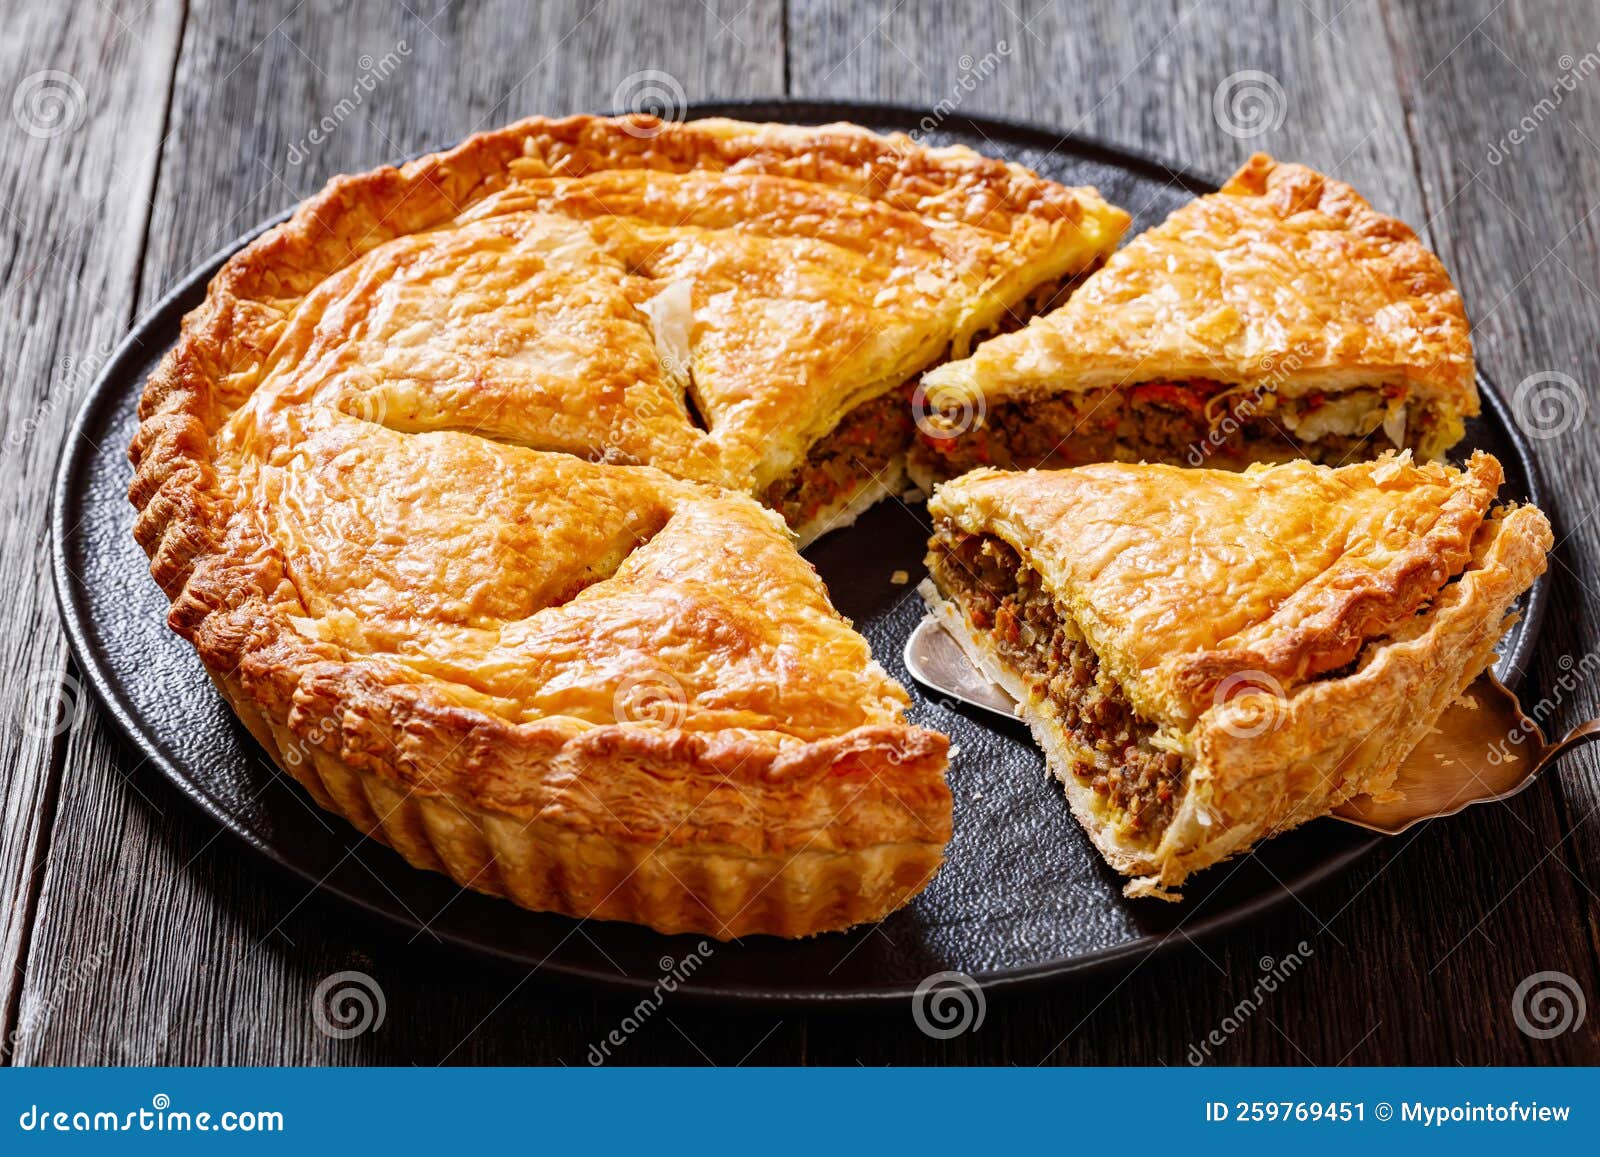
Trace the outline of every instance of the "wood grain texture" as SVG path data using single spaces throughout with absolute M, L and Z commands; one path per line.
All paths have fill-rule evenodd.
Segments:
M 1558 541 L 1551 622 L 1528 697 L 1547 707 L 1554 732 L 1600 713 L 1600 474 L 1600 350 L 1594 339 L 1600 324 L 1600 11 L 1591 3 L 1571 2 L 1486 9 L 1472 25 L 1442 20 L 1430 6 L 1392 11 L 1404 100 L 1416 129 L 1421 172 L 1437 245 L 1474 308 L 1475 344 L 1479 362 L 1513 396 L 1518 423 L 1538 441 L 1546 477 L 1558 499 L 1553 521 Z M 1563 760 L 1546 791 L 1556 802 L 1563 837 L 1549 855 L 1550 870 L 1566 873 L 1574 916 L 1558 925 L 1561 936 L 1586 941 L 1592 959 L 1600 956 L 1600 761 L 1591 747 Z M 1510 946 L 1519 967 L 1535 969 L 1546 947 L 1537 941 Z M 1504 95 L 1491 103 L 1474 97 L 1486 90 Z M 1520 889 L 1505 898 L 1507 905 L 1521 902 Z
M 73 734 L 64 752 L 62 801 L 36 919 L 17 1060 L 24 1063 L 314 1063 L 394 1059 L 427 1063 L 453 1058 L 558 1062 L 573 1042 L 594 1037 L 592 999 L 521 982 L 524 977 L 414 946 L 319 902 L 183 805 L 163 783 L 133 767 L 96 719 Z M 296 202 L 334 174 L 374 166 L 524 115 L 608 108 L 629 76 L 651 68 L 670 73 L 690 97 L 773 93 L 782 87 L 782 43 L 777 6 L 641 2 L 398 6 L 195 2 L 187 14 L 168 124 L 173 145 L 162 156 L 143 267 L 142 309 L 212 251 L 257 221 Z M 392 1010 L 383 1034 L 342 1044 L 317 1031 L 311 997 L 320 979 L 353 966 L 379 977 Z M 319 145 L 307 140 L 324 116 L 336 121 Z M 70 980 L 86 968 L 94 975 L 87 985 Z M 362 77 L 387 74 L 367 92 Z M 145 112 L 154 135 L 162 114 Z M 109 328 L 127 324 L 126 308 Z
M 1279 959 L 1304 937 L 1315 951 L 1311 967 L 1213 1051 L 1225 1063 L 1533 1060 L 1596 1055 L 1594 1043 L 1569 1038 L 1532 1046 L 1511 1024 L 1510 998 L 1522 976 L 1546 968 L 1566 971 L 1594 991 L 1594 955 L 1576 938 L 1551 945 L 1547 931 L 1582 910 L 1566 872 L 1553 858 L 1518 882 L 1564 835 L 1556 795 L 1541 791 L 1502 809 L 1482 809 L 1427 829 L 1308 901 L 1306 909 L 1200 952 L 1148 965 L 1108 992 L 1072 991 L 1029 1002 L 1032 1015 L 1007 1022 L 1008 1053 L 1018 1061 L 1177 1063 L 1254 988 L 1261 958 Z M 849 4 L 797 4 L 791 63 L 797 94 L 874 95 L 886 78 L 895 98 L 932 104 L 958 93 L 963 61 L 1009 43 L 1005 63 L 963 99 L 962 110 L 1026 117 L 1171 156 L 1220 176 L 1257 148 L 1311 163 L 1353 183 L 1379 205 L 1428 232 L 1427 206 L 1419 185 L 1389 26 L 1376 4 L 1309 5 L 1294 13 L 1272 3 L 1168 3 L 1081 6 L 1038 4 L 958 12 L 911 5 L 877 14 Z M 1418 993 L 1416 1008 L 1385 1010 L 1369 998 L 1375 966 L 1400 972 L 1402 990 Z M 1538 945 L 1543 963 L 1497 963 L 1494 944 Z M 1463 33 L 1483 14 L 1466 4 L 1430 8 L 1464 22 Z M 1445 877 L 1468 903 L 1438 904 L 1437 889 Z M 1238 105 L 1225 98 L 1251 87 L 1267 96 Z M 840 1049 L 816 1059 L 846 1060 L 854 1042 L 846 1035 Z M 924 1043 L 920 1055 L 931 1060 L 944 1051 Z
M 0 998 L 6 1027 L 30 1010 L 21 1000 L 21 986 L 53 812 L 59 756 L 69 736 L 88 731 L 91 706 L 70 671 L 46 561 L 49 481 L 65 430 L 82 396 L 132 319 L 139 257 L 148 217 L 147 194 L 156 168 L 181 17 L 180 5 L 162 0 L 140 14 L 89 5 L 66 12 L 9 4 L 0 49 L 5 118 L 0 127 L 0 321 L 0 587 L 7 594 L 0 662 L 8 675 L 0 726 Z M 9 1053 L 9 1031 L 0 1048 Z
M 670 72 L 690 97 L 776 94 L 908 101 L 1055 123 L 1223 173 L 1258 147 L 1330 169 L 1427 233 L 1463 284 L 1485 368 L 1509 387 L 1537 368 L 1600 381 L 1591 337 L 1600 327 L 1595 189 L 1600 189 L 1600 75 L 1574 90 L 1509 161 L 1484 169 L 1484 153 L 1559 74 L 1561 53 L 1580 57 L 1600 41 L 1593 7 L 1513 2 L 1388 7 L 1365 0 L 1278 5 L 1259 0 L 1155 0 L 1133 4 L 776 2 L 426 5 L 255 4 L 196 2 L 186 14 L 164 131 L 120 107 L 104 132 L 175 141 L 162 155 L 139 280 L 141 309 L 215 247 L 339 173 L 372 165 L 529 113 L 611 107 L 624 80 L 645 68 Z M 865 1016 L 731 1013 L 670 1002 L 612 1052 L 614 1063 L 1535 1063 L 1600 1061 L 1600 1025 L 1542 1042 L 1516 1030 L 1511 997 L 1532 971 L 1563 970 L 1600 1002 L 1595 762 L 1583 756 L 1563 765 L 1558 782 L 1399 839 L 1340 880 L 1237 935 L 1145 962 L 1122 979 L 991 1001 L 981 1030 L 943 1042 L 922 1035 L 907 1009 Z M 634 1001 L 597 996 L 397 935 L 312 894 L 225 838 L 119 750 L 93 714 L 55 745 L 61 787 L 36 914 L 13 914 L 16 938 L 31 928 L 17 1060 L 30 1063 L 589 1063 L 591 1046 L 629 1017 Z M 1548 689 L 1599 641 L 1600 526 L 1594 419 L 1552 438 L 1545 465 L 1566 543 L 1539 673 Z M 380 1032 L 335 1042 L 316 1029 L 311 994 L 325 976 L 357 968 L 380 982 L 389 1010 Z M 61 646 L 43 595 L 33 618 L 6 631 L 8 658 Z M 1280 90 L 1257 134 L 1249 102 L 1216 114 L 1218 89 L 1268 77 Z M 302 142 L 392 52 L 399 64 L 315 147 Z M 5 780 L 23 815 L 38 814 L 51 753 L 33 745 L 31 790 Z M 979 56 L 1007 43 L 1000 68 L 968 92 L 962 56 Z M 71 300 L 71 284 L 53 277 L 35 309 L 53 323 Z M 1567 719 L 1597 710 L 1592 677 L 1562 700 Z M 1303 962 L 1252 1009 L 1264 974 L 1295 953 Z M 20 864 L 38 855 L 39 831 L 7 824 Z M 105 52 L 92 27 L 72 31 L 63 53 Z M 48 232 L 50 202 L 15 187 Z M 131 294 L 137 244 L 117 250 Z

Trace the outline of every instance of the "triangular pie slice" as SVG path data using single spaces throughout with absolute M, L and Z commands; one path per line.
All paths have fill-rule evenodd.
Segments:
M 1405 224 L 1376 211 L 1348 185 L 1304 167 L 1256 155 L 1216 193 L 1193 200 L 1119 251 L 1060 308 L 1014 333 L 989 339 L 968 358 L 939 367 L 924 378 L 927 411 L 912 468 L 921 485 L 981 465 L 1023 468 L 1118 460 L 1239 468 L 1250 462 L 1306 457 L 1336 465 L 1404 447 L 1423 459 L 1436 458 L 1461 438 L 1464 418 L 1479 412 L 1468 326 L 1459 295 L 1440 262 Z
M 226 696 L 263 745 L 321 803 L 423 867 L 531 908 L 727 937 L 757 933 L 804 935 L 880 918 L 909 900 L 937 870 L 952 826 L 945 737 L 905 723 L 906 695 L 837 612 L 777 515 L 748 497 L 678 480 L 652 468 L 604 466 L 452 432 L 401 434 L 320 406 L 289 410 L 247 406 L 215 438 L 213 468 L 229 480 L 226 501 L 252 515 L 223 521 L 231 546 L 186 576 L 167 550 L 156 551 L 156 576 L 176 594 L 173 623 L 192 640 Z
M 942 357 L 964 355 L 979 336 L 1012 325 L 1112 252 L 1130 218 L 1088 189 L 1071 189 L 963 148 L 935 148 L 841 124 L 811 128 L 721 120 L 663 123 L 650 118 L 529 119 L 403 166 L 339 179 L 224 268 L 212 296 L 249 325 L 244 336 L 259 354 L 234 382 L 235 390 L 266 387 L 405 431 L 463 430 L 526 446 L 620 464 L 643 464 L 760 496 L 808 539 L 901 487 L 914 425 L 901 388 Z
M 1080 822 L 1113 868 L 1134 878 L 1128 893 L 1167 896 L 1194 872 L 1330 810 L 1351 796 L 1388 790 L 1401 763 L 1448 705 L 1489 665 L 1514 601 L 1545 568 L 1551 528 L 1538 509 L 1494 506 L 1503 471 L 1496 460 L 1479 452 L 1461 469 L 1415 462 L 1406 453 L 1336 469 L 1304 461 L 1232 471 L 1110 463 L 1053 471 L 975 471 L 938 488 L 929 506 L 936 522 L 924 595 L 976 664 L 1016 698 Z

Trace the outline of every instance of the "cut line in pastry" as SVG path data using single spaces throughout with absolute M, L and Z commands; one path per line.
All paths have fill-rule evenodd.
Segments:
M 805 127 L 712 119 L 678 123 L 576 117 L 529 120 L 402 166 L 339 179 L 225 267 L 218 288 L 251 305 L 252 364 L 226 386 L 234 402 L 250 391 L 275 391 L 288 403 L 324 405 L 409 433 L 450 429 L 611 464 L 640 464 L 758 496 L 784 514 L 804 542 L 820 533 L 861 490 L 895 484 L 912 437 L 894 393 L 945 356 L 964 356 L 981 336 L 1019 323 L 1044 294 L 1094 268 L 1115 248 L 1130 218 L 1088 188 L 1070 188 L 962 147 L 933 148 L 845 124 Z

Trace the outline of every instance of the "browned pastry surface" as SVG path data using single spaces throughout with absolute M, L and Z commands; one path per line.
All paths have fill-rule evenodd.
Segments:
M 1035 288 L 1093 265 L 1114 245 L 1128 218 L 1099 199 L 963 149 L 931 149 L 858 129 L 577 117 L 521 122 L 403 166 L 340 179 L 225 265 L 145 391 L 134 445 L 136 528 L 181 631 L 259 740 L 321 800 L 425 866 L 530 906 L 729 936 L 762 931 L 796 936 L 883 916 L 927 883 L 951 830 L 943 737 L 904 723 L 905 696 L 835 611 L 780 521 L 747 497 L 782 478 L 843 415 L 993 324 Z
M 998 465 L 1038 465 L 1052 446 L 1063 447 L 1069 462 L 1108 458 L 1199 464 L 1220 449 L 1245 460 L 1297 455 L 1327 443 L 1334 463 L 1400 446 L 1436 458 L 1461 438 L 1464 417 L 1478 413 L 1469 327 L 1459 295 L 1442 265 L 1404 223 L 1376 211 L 1348 185 L 1306 167 L 1256 155 L 1217 192 L 1181 206 L 1162 224 L 1134 238 L 1061 307 L 1014 333 L 987 340 L 969 357 L 932 370 L 925 381 L 933 403 L 964 414 L 1024 407 L 1045 399 L 1089 400 L 1039 420 L 1055 422 L 1049 443 L 1013 457 L 1003 430 L 987 460 Z M 1140 419 L 1151 410 L 1193 420 L 1178 439 Z M 1243 437 L 1203 439 L 1227 419 L 1246 427 Z M 983 460 L 963 451 L 946 476 Z
M 1541 512 L 1493 507 L 1503 472 L 1493 457 L 1476 453 L 1462 471 L 1394 456 L 1337 469 L 1302 462 L 1236 472 L 1108 463 L 1052 472 L 976 471 L 939 488 L 930 504 L 938 528 L 929 565 L 947 597 L 931 600 L 977 662 L 1019 699 L 1078 815 L 1110 862 L 1135 880 L 1134 891 L 1156 893 L 1269 835 L 1329 811 L 1352 795 L 1386 791 L 1402 761 L 1446 706 L 1490 663 L 1513 600 L 1543 571 L 1552 533 Z M 1163 752 L 1182 759 L 1179 798 L 1152 824 L 1106 796 L 1126 776 L 1160 790 L 1148 762 Z

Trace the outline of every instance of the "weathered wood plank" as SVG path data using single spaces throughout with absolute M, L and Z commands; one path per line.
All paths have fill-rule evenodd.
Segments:
M 129 2 L 54 11 L 35 5 L 10 6 L 0 50 L 6 118 L 0 126 L 0 357 L 5 379 L 0 394 L 0 586 L 7 594 L 7 611 L 0 637 L 0 666 L 9 673 L 0 742 L 0 967 L 0 1057 L 8 1056 L 53 810 L 59 751 L 83 726 L 89 704 L 69 670 L 47 564 L 46 529 L 49 481 L 67 422 L 131 316 L 148 213 L 147 196 L 157 161 L 168 85 L 179 36 L 180 6 L 163 0 L 141 11 Z
M 1535 1043 L 1515 1031 L 1511 995 L 1531 965 L 1503 960 L 1505 944 L 1540 946 L 1545 967 L 1567 970 L 1594 992 L 1594 964 L 1581 944 L 1549 944 L 1548 930 L 1576 909 L 1566 870 L 1551 859 L 1518 884 L 1564 831 L 1554 796 L 1541 791 L 1500 812 L 1486 809 L 1428 829 L 1291 912 L 1214 946 L 1143 966 L 1123 983 L 1030 998 L 1024 1010 L 987 1022 L 984 1043 L 941 1045 L 904 1036 L 894 1044 L 867 1045 L 872 1060 L 994 1059 L 1020 1062 L 1183 1063 L 1214 1027 L 1227 1038 L 1210 1053 L 1224 1063 L 1547 1060 L 1593 1056 L 1594 1044 L 1571 1037 Z M 1022 117 L 1142 148 L 1221 175 L 1257 148 L 1311 163 L 1351 181 L 1377 204 L 1426 230 L 1428 223 L 1383 12 L 1371 4 L 1168 3 L 870 9 L 847 3 L 798 3 L 792 8 L 791 72 L 795 94 L 885 96 L 930 104 L 957 98 L 962 110 Z M 1303 939 L 1312 949 L 1306 966 L 1232 1032 L 1233 1011 L 1262 978 L 1261 959 L 1280 961 Z M 808 1056 L 823 1062 L 859 1058 L 868 1034 L 810 1026 Z M 1516 283 L 1499 273 L 1493 281 L 1463 282 L 1479 314 Z M 961 85 L 965 64 L 1005 43 L 1002 63 L 968 92 Z M 1464 33 L 1483 13 L 1454 4 L 1447 19 Z M 1452 95 L 1451 105 L 1482 104 L 1482 84 Z M 1374 985 L 1415 996 L 1375 1000 Z M 1446 879 L 1450 904 L 1438 903 Z
M 688 0 L 675 6 L 630 4 L 364 9 L 359 25 L 325 5 L 198 4 L 188 17 L 170 124 L 181 132 L 161 165 L 141 297 L 146 303 L 215 246 L 339 172 L 364 167 L 526 113 L 609 106 L 621 80 L 648 67 L 673 73 L 691 96 L 775 93 L 784 83 L 783 36 L 795 94 L 936 102 L 960 91 L 961 108 L 1058 123 L 1222 173 L 1257 147 L 1327 167 L 1431 234 L 1468 295 L 1485 367 L 1507 384 L 1545 367 L 1593 381 L 1594 299 L 1572 280 L 1595 282 L 1594 160 L 1574 126 L 1600 142 L 1600 86 L 1581 87 L 1516 157 L 1475 180 L 1457 162 L 1497 139 L 1522 110 L 1485 94 L 1520 92 L 1533 103 L 1558 54 L 1593 48 L 1592 14 L 1570 3 L 1546 26 L 1530 5 L 1485 3 L 1387 11 L 1366 2 L 1281 6 L 1246 0 L 1104 6 L 790 3 L 784 29 L 777 4 L 727 2 L 710 14 Z M 982 1030 L 942 1043 L 921 1035 L 907 1010 L 864 1017 L 728 1013 L 668 1004 L 613 1053 L 616 1062 L 1057 1063 L 1553 1062 L 1599 1059 L 1593 1034 L 1536 1041 L 1517 1031 L 1511 1000 L 1518 981 L 1535 970 L 1564 970 L 1596 998 L 1594 763 L 1578 760 L 1562 773 L 1562 786 L 1421 830 L 1320 893 L 1242 933 L 1142 965 L 1124 980 L 992 1001 Z M 133 766 L 91 717 L 72 736 L 22 1004 L 33 1009 L 17 1055 L 32 1062 L 434 1063 L 587 1062 L 590 1045 L 621 1024 L 632 1006 L 424 945 L 374 926 L 264 866 Z M 1595 648 L 1596 540 L 1593 421 L 1554 442 L 1546 470 L 1558 493 L 1569 569 L 1546 639 L 1545 682 Z M 341 1043 L 317 1031 L 309 1002 L 318 981 L 345 968 L 371 973 L 389 1005 L 384 1029 Z M 1283 91 L 1281 122 L 1258 135 L 1230 135 L 1214 110 L 1217 87 L 1246 70 L 1267 74 Z M 308 129 L 404 38 L 402 64 L 319 144 L 292 155 Z M 960 87 L 963 54 L 981 56 L 1005 39 L 1010 47 L 999 70 L 969 93 Z M 1293 975 L 1263 995 L 1261 981 L 1294 957 Z M 1253 105 L 1222 104 L 1248 130 Z M 1533 228 L 1495 215 L 1501 197 Z M 1593 686 L 1586 681 L 1576 709 L 1594 712 Z M 37 647 L 25 626 L 6 646 Z
M 1600 712 L 1600 476 L 1600 352 L 1593 339 L 1600 327 L 1600 130 L 1600 13 L 1592 4 L 1514 2 L 1498 7 L 1407 6 L 1392 11 L 1403 97 L 1414 129 L 1434 235 L 1473 308 L 1479 364 L 1515 399 L 1519 423 L 1539 447 L 1544 476 L 1553 496 L 1556 534 L 1555 595 L 1538 664 L 1536 690 L 1556 732 Z M 1572 891 L 1572 916 L 1538 937 L 1507 944 L 1508 969 L 1525 973 L 1553 968 L 1551 940 L 1587 941 L 1591 962 L 1600 958 L 1600 763 L 1591 748 L 1564 759 L 1541 791 L 1559 801 L 1564 837 L 1549 859 L 1550 872 Z M 1507 907 L 1525 903 L 1521 888 L 1500 898 Z M 1600 992 L 1587 983 L 1591 1005 Z
M 46 887 L 41 898 L 26 991 L 34 1008 L 16 1052 L 25 1063 L 309 1063 L 353 1061 L 581 1060 L 588 1043 L 620 1018 L 587 996 L 524 981 L 524 975 L 421 947 L 318 900 L 301 905 L 306 893 L 179 802 L 169 788 L 134 768 L 97 723 L 76 732 L 65 756 L 65 782 Z M 204 256 L 259 219 L 296 201 L 333 174 L 369 167 L 531 113 L 608 108 L 627 77 L 650 68 L 670 73 L 690 97 L 774 93 L 783 87 L 778 6 L 682 2 L 416 5 L 369 5 L 356 12 L 332 3 L 241 3 L 196 2 L 189 12 L 173 95 L 172 140 L 157 181 L 141 306 L 146 306 Z M 320 979 L 348 967 L 370 972 L 384 988 L 390 1012 L 382 1032 L 345 1043 L 327 1038 L 315 1027 L 310 1000 Z M 747 1050 L 758 1042 L 732 1023 L 726 1052 Z M 68 985 L 73 972 L 103 958 L 87 985 Z M 324 115 L 337 121 L 318 144 L 308 136 Z M 381 71 L 385 77 L 364 91 L 361 78 Z M 76 42 L 86 52 L 100 39 L 84 33 Z M 337 111 L 359 89 L 358 107 Z

